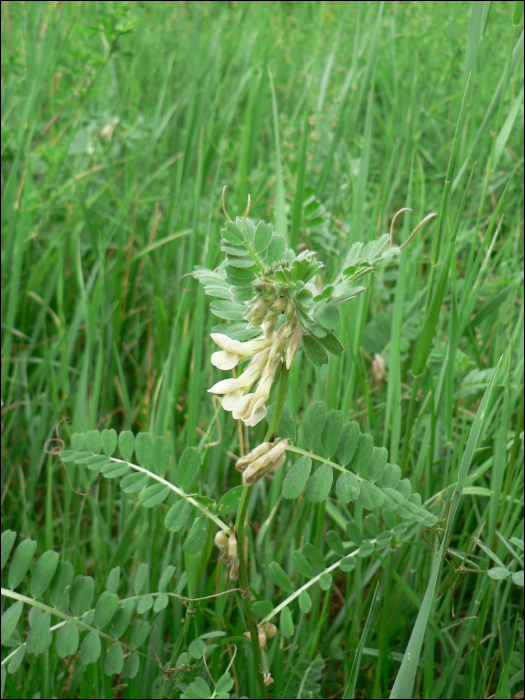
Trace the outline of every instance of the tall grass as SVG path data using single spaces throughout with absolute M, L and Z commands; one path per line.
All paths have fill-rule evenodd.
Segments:
M 429 698 L 518 697 L 523 688 L 523 591 L 509 579 L 494 581 L 485 573 L 493 564 L 487 549 L 508 564 L 511 560 L 503 538 L 523 538 L 523 40 L 521 3 L 257 3 L 5 3 L 2 8 L 2 525 L 39 541 L 39 551 L 54 548 L 80 573 L 93 575 L 102 590 L 111 567 L 121 565 L 127 587 L 139 562 L 148 562 L 155 581 L 169 562 L 180 576 L 187 566 L 178 536 L 164 532 L 162 509 L 143 511 L 111 481 L 93 479 L 77 465 L 65 471 L 45 449 L 47 441 L 80 430 L 111 427 L 168 436 L 177 455 L 202 439 L 210 445 L 199 489 L 215 497 L 238 483 L 232 456 L 261 441 L 264 426 L 243 433 L 214 408 L 205 391 L 212 383 L 210 328 L 213 324 L 202 289 L 190 278 L 178 281 L 198 263 L 212 268 L 219 263 L 220 191 L 227 184 L 230 215 L 244 211 L 249 193 L 253 217 L 272 221 L 296 247 L 318 249 L 330 276 L 351 242 L 376 238 L 401 206 L 413 209 L 397 225 L 396 243 L 431 210 L 440 214 L 405 249 L 398 264 L 376 273 L 368 292 L 353 302 L 338 334 L 347 352 L 318 370 L 297 361 L 291 371 L 286 404 L 299 418 L 310 399 L 321 399 L 355 419 L 385 447 L 436 513 L 462 483 L 439 569 L 433 563 L 441 542 L 414 542 L 358 563 L 354 571 L 312 595 L 312 612 L 297 618 L 294 638 L 286 648 L 277 641 L 269 649 L 274 696 L 296 697 L 309 665 L 318 653 L 325 659 L 318 697 L 389 697 L 413 629 L 422 655 L 412 660 L 413 696 Z M 304 531 L 326 553 L 325 532 L 347 519 L 344 505 L 283 501 L 280 474 L 270 483 L 259 483 L 250 503 L 250 577 L 256 596 L 272 600 L 278 593 L 264 571 L 273 559 L 287 569 Z M 126 685 L 104 675 L 102 667 L 59 660 L 52 646 L 38 658 L 30 657 L 5 684 L 8 697 L 150 697 L 158 668 L 152 661 Z M 195 612 L 193 634 L 224 628 L 239 651 L 232 667 L 236 693 L 256 697 L 256 680 L 245 659 L 244 624 L 232 596 L 213 598 Z M 148 652 L 166 662 L 181 630 L 182 606 L 178 602 L 158 616 Z M 227 584 L 214 555 L 205 573 L 195 584 L 197 597 L 221 591 Z M 476 413 L 499 361 L 490 400 L 476 423 Z M 224 660 L 214 651 L 209 671 L 216 680 Z M 455 221 L 474 164 L 461 217 Z M 475 450 L 468 436 L 480 430 Z M 436 595 L 425 599 L 430 582 Z

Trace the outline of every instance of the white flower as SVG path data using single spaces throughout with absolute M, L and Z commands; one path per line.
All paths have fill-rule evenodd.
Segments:
M 211 361 L 214 366 L 223 370 L 228 370 L 234 368 L 240 362 L 254 355 L 267 347 L 271 344 L 272 340 L 264 336 L 245 342 L 241 342 L 230 338 L 226 335 L 219 333 L 212 333 L 211 338 L 222 350 L 212 354 Z
M 275 377 L 276 367 L 268 363 L 261 379 L 255 393 L 250 393 L 243 396 L 237 400 L 232 415 L 234 419 L 240 419 L 248 426 L 253 427 L 266 417 L 267 411 L 265 404 L 269 397 L 270 391 Z
M 236 379 L 231 378 L 220 381 L 208 390 L 209 393 L 224 394 L 222 405 L 225 410 L 232 411 L 236 405 L 251 388 L 261 375 L 269 357 L 270 349 L 267 348 L 256 354 L 253 360 L 243 373 Z

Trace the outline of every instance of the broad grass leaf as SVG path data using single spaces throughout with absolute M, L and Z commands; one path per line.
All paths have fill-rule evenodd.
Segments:
M 326 499 L 332 486 L 333 476 L 333 471 L 331 466 L 327 464 L 321 464 L 312 476 L 308 480 L 305 490 L 306 499 L 311 502 L 321 502 Z
M 8 578 L 9 588 L 14 589 L 22 582 L 26 575 L 33 558 L 37 545 L 37 541 L 25 538 L 18 546 L 15 551 L 10 565 Z
M 185 527 L 190 517 L 191 509 L 190 503 L 184 499 L 179 499 L 170 509 L 166 515 L 164 523 L 167 529 L 172 532 L 176 532 Z
M 200 517 L 195 520 L 189 533 L 184 542 L 183 547 L 184 552 L 191 555 L 196 554 L 202 550 L 207 541 L 210 523 L 207 517 Z
M 119 439 L 119 448 L 122 458 L 126 461 L 130 462 L 132 458 L 135 446 L 135 437 L 131 430 L 120 432 Z
M 382 492 L 373 484 L 367 481 L 363 481 L 360 485 L 360 493 L 359 500 L 365 509 L 369 510 L 373 510 L 382 506 L 384 500 Z
M 170 466 L 170 445 L 168 439 L 163 436 L 157 436 L 153 439 L 152 456 L 152 460 L 151 464 L 153 469 L 158 476 L 164 477 Z
M 331 530 L 326 533 L 326 539 L 328 544 L 335 553 L 340 557 L 344 557 L 345 552 L 344 546 L 341 540 L 335 531 Z
M 115 613 L 119 603 L 118 595 L 109 591 L 104 591 L 99 597 L 96 604 L 94 622 L 95 626 L 100 629 L 104 627 L 108 624 Z
M 33 618 L 33 620 L 30 631 L 26 640 L 27 650 L 28 653 L 35 653 L 39 654 L 44 652 L 50 645 L 50 637 L 51 614 L 50 612 L 44 612 L 38 611 L 42 613 Z
M 137 674 L 139 669 L 140 663 L 140 656 L 135 652 L 125 659 L 121 674 L 122 678 L 129 678 L 133 679 Z
M 198 448 L 194 447 L 187 447 L 183 452 L 178 462 L 176 476 L 177 485 L 183 490 L 188 491 L 195 479 L 199 471 L 200 463 L 200 456 Z
M 64 626 L 59 629 L 56 639 L 56 648 L 58 655 L 62 658 L 76 654 L 79 644 L 79 633 L 77 624 L 72 620 L 68 620 Z
M 23 601 L 17 601 L 6 610 L 2 616 L 1 623 L 1 642 L 4 646 L 13 633 L 18 622 L 23 609 Z
M 257 601 L 252 604 L 252 611 L 255 616 L 259 618 L 262 618 L 271 613 L 275 605 L 270 601 L 266 600 Z
M 120 674 L 124 663 L 124 657 L 122 647 L 120 643 L 116 642 L 110 648 L 107 654 L 104 667 L 104 672 L 108 675 Z
M 357 499 L 360 492 L 359 483 L 356 478 L 352 473 L 345 471 L 340 474 L 336 483 L 336 493 L 339 500 L 345 504 Z
M 11 530 L 7 530 L 2 533 L 1 538 L 1 567 L 0 571 L 3 571 L 5 565 L 8 559 L 13 547 L 16 537 L 17 533 Z
M 117 447 L 118 441 L 118 437 L 114 428 L 102 430 L 101 439 L 102 448 L 106 455 L 110 456 L 113 455 Z
M 310 596 L 306 590 L 302 590 L 299 596 L 299 606 L 301 610 L 304 614 L 308 614 L 312 607 L 312 602 Z
M 292 637 L 294 633 L 294 627 L 292 617 L 288 606 L 286 606 L 281 610 L 280 621 L 280 631 L 282 636 L 286 638 Z
M 70 606 L 71 612 L 74 617 L 80 617 L 90 608 L 94 594 L 94 580 L 92 577 L 79 575 L 73 581 L 70 588 Z
M 48 550 L 40 557 L 35 566 L 32 577 L 31 586 L 31 593 L 34 598 L 38 598 L 46 591 L 54 576 L 59 563 L 59 554 L 52 550 Z
M 149 565 L 146 563 L 142 563 L 138 566 L 135 578 L 134 586 L 134 590 L 136 595 L 140 595 L 144 589 L 148 578 L 149 570 Z
M 289 499 L 297 498 L 303 490 L 310 475 L 312 462 L 311 458 L 305 455 L 300 458 L 288 471 L 283 481 L 282 490 L 283 497 Z
M 373 447 L 372 455 L 367 467 L 367 479 L 373 483 L 377 482 L 382 476 L 388 457 L 388 450 L 384 447 Z
M 308 407 L 304 415 L 302 429 L 303 438 L 308 449 L 313 452 L 316 449 L 322 434 L 326 418 L 327 409 L 325 401 L 313 401 Z
M 137 471 L 131 473 L 124 477 L 120 483 L 120 488 L 126 493 L 132 493 L 137 492 L 143 489 L 147 484 L 149 480 L 148 475 L 141 472 L 135 472 Z
M 292 561 L 297 571 L 302 575 L 308 578 L 313 578 L 313 572 L 310 564 L 302 552 L 296 550 L 292 552 Z
M 81 660 L 84 665 L 95 663 L 99 658 L 101 651 L 101 644 L 99 636 L 97 632 L 93 630 L 86 635 L 81 646 Z
M 365 473 L 371 457 L 374 445 L 372 435 L 368 434 L 362 434 L 361 433 L 356 451 L 352 459 L 352 470 L 359 474 Z
M 280 588 L 290 593 L 293 593 L 293 588 L 289 578 L 285 572 L 277 562 L 273 561 L 268 565 L 268 574 L 271 580 Z
M 163 502 L 168 496 L 170 492 L 169 486 L 159 483 L 147 487 L 140 495 L 139 502 L 146 508 L 152 508 Z
M 321 442 L 324 454 L 327 458 L 331 458 L 336 452 L 341 437 L 344 418 L 343 411 L 337 410 L 330 410 L 326 415 L 325 421 L 321 437 Z

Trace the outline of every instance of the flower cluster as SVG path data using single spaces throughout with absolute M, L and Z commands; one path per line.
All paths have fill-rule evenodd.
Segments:
M 207 391 L 211 393 L 223 395 L 222 405 L 225 410 L 231 411 L 234 419 L 240 419 L 248 426 L 253 427 L 266 417 L 267 412 L 266 405 L 278 366 L 284 360 L 289 370 L 302 338 L 302 332 L 295 313 L 281 327 L 277 332 L 272 332 L 271 337 L 265 335 L 244 343 L 230 338 L 222 333 L 212 333 L 211 338 L 222 350 L 213 353 L 211 360 L 213 365 L 220 369 L 226 370 L 235 368 L 241 361 L 252 358 L 250 363 L 239 377 L 222 380 Z M 258 382 L 255 392 L 251 392 L 252 387 Z

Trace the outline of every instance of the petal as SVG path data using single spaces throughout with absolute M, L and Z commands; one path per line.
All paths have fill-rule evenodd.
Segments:
M 211 364 L 219 369 L 224 370 L 229 370 L 233 368 L 238 364 L 240 359 L 238 355 L 234 353 L 229 352 L 225 350 L 221 350 L 212 354 L 211 359 Z
M 256 394 L 250 393 L 245 395 L 237 402 L 232 414 L 233 418 L 236 419 L 240 418 L 244 420 L 243 416 L 246 411 L 249 407 L 251 401 Z
M 228 393 L 233 392 L 239 389 L 239 387 L 236 379 L 231 378 L 229 379 L 221 380 L 208 390 L 209 393 L 225 394 Z
M 251 413 L 247 420 L 244 420 L 245 424 L 250 427 L 253 427 L 266 417 L 267 411 L 265 404 L 266 400 L 265 396 L 261 398 L 257 400 L 253 406 Z
M 230 338 L 224 334 L 216 333 L 212 333 L 210 337 L 221 349 L 239 355 L 243 355 L 242 347 L 242 343 L 236 340 Z
M 236 405 L 239 400 L 243 397 L 243 393 L 242 389 L 240 389 L 235 391 L 227 393 L 223 398 L 222 402 L 222 406 L 224 410 L 228 411 L 232 411 Z

